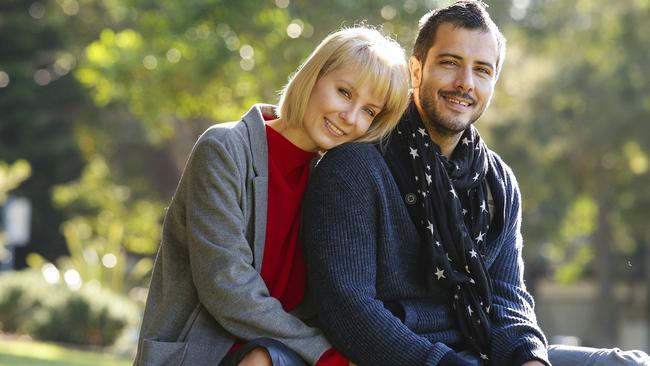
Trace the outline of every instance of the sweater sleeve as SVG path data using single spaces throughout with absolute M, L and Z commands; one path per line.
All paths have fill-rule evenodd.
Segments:
M 522 256 L 523 239 L 521 233 L 521 204 L 519 191 L 514 176 L 510 170 L 506 169 L 505 190 L 505 204 L 506 208 L 503 237 L 503 243 L 496 258 L 489 271 L 493 284 L 493 304 L 491 309 L 493 322 L 492 327 L 492 348 L 490 356 L 493 364 L 518 366 L 529 360 L 538 360 L 549 365 L 546 338 L 538 325 L 534 311 L 534 300 L 527 290 L 523 278 L 524 266 Z
M 191 272 L 201 303 L 224 328 L 239 339 L 246 340 L 262 337 L 270 337 L 282 342 L 295 351 L 313 365 L 330 346 L 320 330 L 308 326 L 298 318 L 284 311 L 279 301 L 271 296 L 262 278 L 253 266 L 253 254 L 245 234 L 246 223 L 240 203 L 248 187 L 240 172 L 245 170 L 240 166 L 247 163 L 245 158 L 237 155 L 242 147 L 235 147 L 236 141 L 231 141 L 215 133 L 206 136 L 206 132 L 195 146 L 184 174 L 187 233 L 187 239 Z
M 436 365 L 451 349 L 442 343 L 432 344 L 429 340 L 414 333 L 389 311 L 377 297 L 375 289 L 379 230 L 378 225 L 384 215 L 389 215 L 386 205 L 382 179 L 392 178 L 381 157 L 371 145 L 347 144 L 328 152 L 318 165 L 312 177 L 304 203 L 304 220 L 303 233 L 308 272 L 309 288 L 315 301 L 322 328 L 334 346 L 353 362 L 362 365 Z

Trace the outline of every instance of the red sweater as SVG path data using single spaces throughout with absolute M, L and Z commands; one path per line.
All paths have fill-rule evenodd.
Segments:
M 304 296 L 306 278 L 304 262 L 299 239 L 301 216 L 301 204 L 308 180 L 311 160 L 315 157 L 315 153 L 307 152 L 297 147 L 284 137 L 267 125 L 268 157 L 269 176 L 268 195 L 267 223 L 264 253 L 261 270 L 261 275 L 270 291 L 270 295 L 278 299 L 286 311 L 291 311 L 300 303 Z M 331 349 L 322 355 L 316 366 L 348 366 L 348 360 L 335 350 Z
M 267 221 L 264 252 L 261 269 L 261 275 L 271 295 L 280 301 L 285 311 L 289 312 L 297 307 L 304 297 L 306 277 L 303 257 L 299 240 L 301 216 L 301 204 L 308 180 L 311 161 L 316 154 L 302 150 L 267 125 L 266 129 L 268 149 L 268 167 L 269 171 Z M 315 366 L 348 366 L 348 360 L 332 348 L 325 352 Z M 244 343 L 238 340 L 229 351 L 234 351 Z

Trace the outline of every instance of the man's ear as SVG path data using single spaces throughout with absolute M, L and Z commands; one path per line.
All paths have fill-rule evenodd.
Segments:
M 422 75 L 422 66 L 419 60 L 414 56 L 409 57 L 409 66 L 411 81 L 411 86 L 415 89 L 420 87 Z

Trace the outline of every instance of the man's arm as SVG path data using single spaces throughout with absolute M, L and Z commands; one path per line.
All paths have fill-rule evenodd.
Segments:
M 523 239 L 521 233 L 521 205 L 519 189 L 513 174 L 509 169 L 505 167 L 505 202 L 506 208 L 503 237 L 499 250 L 494 261 L 489 270 L 493 286 L 493 304 L 491 310 L 493 322 L 492 327 L 492 344 L 491 359 L 494 364 L 528 365 L 527 361 L 541 361 L 549 365 L 546 338 L 538 325 L 534 311 L 534 301 L 531 295 L 527 292 L 523 277 L 524 266 L 522 257 Z
M 315 301 L 322 327 L 332 344 L 352 361 L 361 365 L 436 365 L 450 352 L 450 348 L 440 343 L 433 344 L 427 339 L 412 332 L 376 298 L 377 240 L 381 218 L 391 214 L 383 203 L 385 178 L 382 174 L 389 171 L 374 147 L 368 145 L 348 144 L 328 152 L 314 172 L 303 206 L 304 214 L 303 232 L 310 290 Z

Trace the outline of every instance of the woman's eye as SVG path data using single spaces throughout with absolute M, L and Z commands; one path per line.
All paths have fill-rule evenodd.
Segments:
M 339 92 L 347 98 L 350 98 L 351 96 L 350 92 L 347 89 L 343 88 L 339 88 Z
M 370 109 L 366 109 L 366 113 L 367 112 L 369 116 L 374 118 L 376 114 L 374 110 Z

